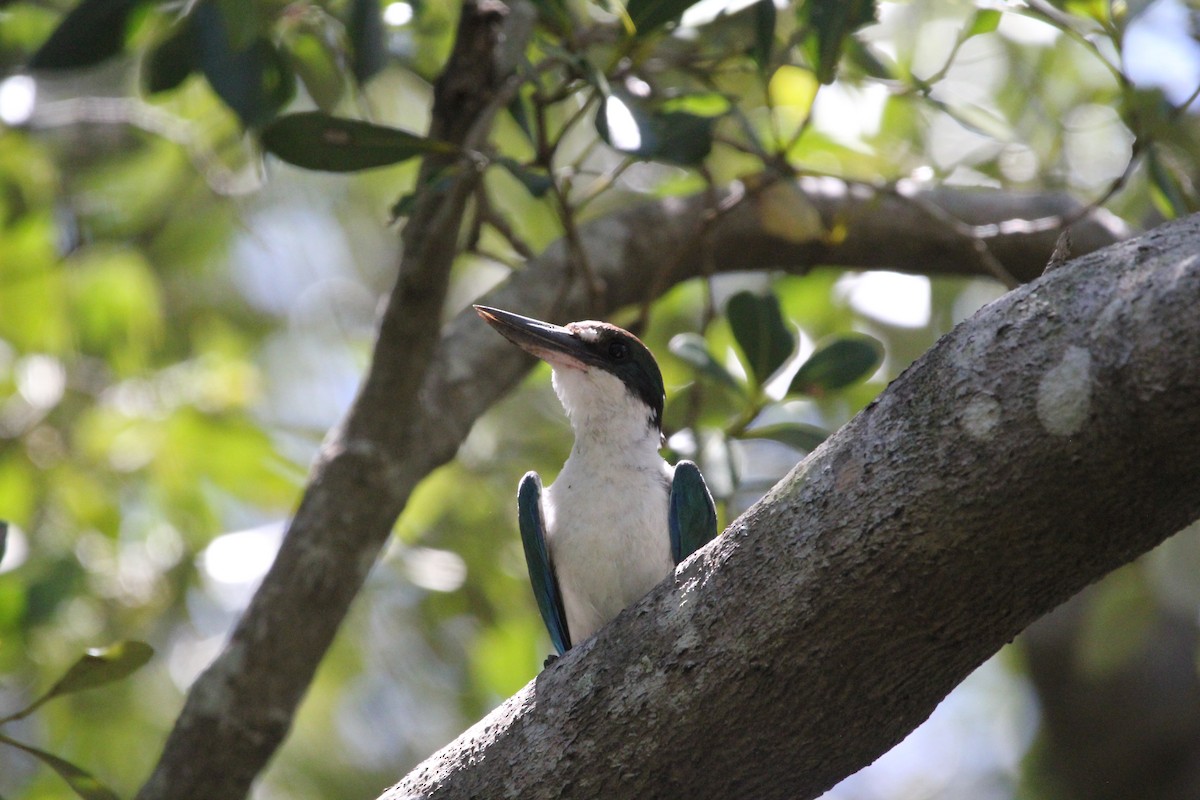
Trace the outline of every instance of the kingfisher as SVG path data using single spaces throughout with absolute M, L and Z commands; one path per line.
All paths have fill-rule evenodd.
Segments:
M 538 473 L 527 472 L 518 486 L 518 520 L 533 592 L 558 656 L 588 637 L 660 582 L 673 568 L 716 535 L 717 517 L 712 497 L 696 464 L 683 459 L 673 468 L 658 453 L 663 445 L 662 422 L 665 393 L 661 372 L 650 350 L 632 333 L 606 322 L 587 320 L 560 326 L 495 308 L 475 304 L 475 311 L 505 338 L 552 366 L 552 384 L 575 433 L 572 450 L 554 482 L 544 490 Z

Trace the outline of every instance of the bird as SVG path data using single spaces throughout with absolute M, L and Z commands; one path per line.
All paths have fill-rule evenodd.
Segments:
M 608 322 L 585 320 L 561 326 L 488 306 L 474 305 L 479 316 L 512 343 L 551 365 L 553 386 L 575 434 L 572 451 L 552 484 L 544 489 L 538 472 L 526 472 L 518 487 L 518 521 L 533 591 L 556 653 L 546 659 L 547 665 L 587 638 L 645 594 L 690 555 L 717 535 L 717 516 L 713 500 L 697 465 L 684 459 L 672 467 L 660 456 L 665 389 L 661 372 L 651 351 L 633 334 Z

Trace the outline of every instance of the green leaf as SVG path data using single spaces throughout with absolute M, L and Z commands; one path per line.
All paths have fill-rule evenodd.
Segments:
M 61 696 L 97 687 L 123 679 L 145 665 L 154 654 L 153 648 L 144 642 L 128 639 L 105 648 L 90 649 L 74 663 L 62 677 L 45 693 L 22 710 L 1 720 L 1 724 L 24 718 L 48 701 Z
M 803 48 L 821 83 L 829 85 L 834 79 L 845 41 L 856 30 L 876 20 L 876 10 L 874 0 L 807 0 L 798 6 L 796 14 L 803 35 L 802 42 Z
M 37 703 L 43 703 L 52 698 L 97 687 L 121 680 L 144 666 L 154 654 L 154 649 L 147 643 L 135 640 L 125 640 L 103 648 L 93 648 L 85 652 Z
M 258 13 L 258 3 L 254 0 L 203 0 L 206 4 L 215 6 L 223 18 L 230 45 L 234 51 L 243 51 L 251 47 L 260 33 Z
M 708 155 L 712 147 L 715 118 L 681 111 L 657 112 L 635 97 L 623 91 L 614 91 L 605 95 L 604 102 L 596 116 L 596 129 L 600 136 L 615 150 L 649 160 L 656 160 L 684 165 L 697 164 Z
M 6 551 L 8 530 L 8 524 L 6 521 L 0 520 L 0 562 L 2 562 Z
M 332 111 L 342 97 L 345 87 L 337 55 L 331 48 L 329 39 L 321 35 L 320 31 L 309 28 L 296 28 L 283 35 L 284 52 L 289 63 L 318 107 L 325 111 Z
M 700 373 L 732 388 L 740 394 L 745 389 L 728 370 L 716 360 L 710 351 L 704 338 L 698 334 L 688 332 L 676 335 L 669 341 L 669 349 L 673 354 L 693 367 Z
M 45 695 L 45 699 L 69 693 L 78 692 L 121 680 L 144 666 L 154 654 L 154 649 L 147 643 L 135 640 L 125 640 L 104 648 L 89 649 Z
M 728 302 L 726 312 L 733 335 L 745 358 L 751 375 L 757 386 L 763 385 L 770 377 L 791 355 L 795 346 L 795 338 L 784 321 L 777 296 L 770 294 L 761 296 L 745 291 L 734 295 Z
M 414 191 L 405 194 L 398 199 L 392 206 L 390 210 L 390 222 L 395 223 L 409 216 L 415 209 L 418 193 Z
M 748 438 L 768 439 L 779 442 L 806 453 L 815 449 L 828 437 L 829 433 L 819 427 L 796 422 L 786 422 L 766 425 L 745 431 L 742 436 Z
M 25 606 L 22 624 L 31 627 L 41 624 L 49 624 L 64 604 L 81 592 L 84 575 L 83 569 L 76 560 L 61 555 L 40 566 L 39 572 L 31 576 L 25 590 Z M 15 718 L 12 714 L 4 720 L 0 720 L 0 724 Z M 23 715 L 24 711 L 18 712 L 17 717 Z
M 801 367 L 792 381 L 787 394 L 806 394 L 817 398 L 831 391 L 843 388 L 868 377 L 878 368 L 883 358 L 884 350 L 881 343 L 868 335 L 855 333 L 841 335 L 821 345 Z
M 632 34 L 636 37 L 645 37 L 678 17 L 691 6 L 696 4 L 700 0 L 629 0 L 625 5 L 625 10 L 634 29 Z
M 820 85 L 813 72 L 806 68 L 788 64 L 784 64 L 774 71 L 767 85 L 768 97 L 773 108 L 788 107 L 798 118 L 808 117 Z
M 1110 23 L 1110 16 L 1111 4 L 1110 0 L 1067 0 L 1063 5 L 1064 10 L 1075 16 L 1087 17 L 1107 27 Z
M 656 117 L 657 144 L 648 158 L 683 165 L 697 164 L 705 159 L 712 150 L 715 118 L 678 111 L 671 111 Z
M 963 35 L 964 40 L 974 36 L 993 32 L 997 29 L 1001 19 L 1001 12 L 996 9 L 980 9 L 974 15 L 971 23 L 966 29 Z
M 453 145 L 413 134 L 397 129 L 360 121 L 334 117 L 322 112 L 303 112 L 279 117 L 265 128 L 261 137 L 264 148 L 285 161 L 308 169 L 341 172 L 361 170 L 395 164 L 425 153 L 454 153 L 457 149 Z
M 532 5 L 536 8 L 538 19 L 552 31 L 561 33 L 569 30 L 572 26 L 572 21 L 564 0 L 532 0 Z
M 856 67 L 868 76 L 883 80 L 894 80 L 896 76 L 896 68 L 881 59 L 879 53 L 866 45 L 854 37 L 848 37 L 843 44 L 843 52 L 846 58 Z
M 6 632 L 26 629 L 27 587 L 15 580 L 0 580 L 0 629 Z
M 507 106 L 510 115 L 531 143 L 536 143 L 536 137 L 531 123 L 530 102 L 528 94 L 523 92 L 517 92 Z
M 95 65 L 116 55 L 124 49 L 126 33 L 130 16 L 140 0 L 84 0 L 65 16 L 47 40 L 30 59 L 29 67 L 36 70 L 76 69 Z
M 256 37 L 249 46 L 239 49 L 233 41 L 224 16 L 213 2 L 200 3 L 194 14 L 193 21 L 200 66 L 213 89 L 249 129 L 260 127 L 272 119 L 294 94 L 295 78 L 284 57 L 272 43 L 262 36 Z
M 928 98 L 927 103 L 943 111 L 965 128 L 982 136 L 1002 141 L 1011 141 L 1014 137 L 1013 131 L 1009 125 L 993 111 L 975 104 L 952 105 L 934 98 Z
M 142 79 L 147 93 L 152 94 L 176 88 L 197 68 L 195 46 L 190 19 L 183 21 L 178 31 L 154 48 L 144 62 Z
M 59 774 L 75 793 L 86 800 L 119 800 L 116 794 L 88 772 L 59 757 L 34 747 L 22 743 L 0 734 L 0 742 L 7 744 L 41 760 Z
M 754 6 L 755 34 L 755 42 L 750 54 L 761 72 L 766 73 L 769 69 L 773 53 L 777 16 L 774 0 L 758 0 Z
M 378 0 L 352 0 L 347 30 L 352 46 L 352 69 L 356 79 L 361 85 L 383 69 L 386 64 L 387 50 L 381 8 Z
M 732 108 L 732 102 L 726 94 L 715 92 L 691 92 L 674 96 L 662 101 L 658 108 L 659 112 L 686 112 L 693 115 L 704 117 L 718 117 L 729 113 Z
M 1151 185 L 1151 198 L 1159 212 L 1169 218 L 1178 218 L 1190 214 L 1190 208 L 1179 180 L 1163 162 L 1154 147 L 1147 150 L 1147 162 Z
M 500 157 L 494 161 L 502 166 L 523 184 L 533 197 L 539 198 L 545 195 L 554 185 L 553 179 L 546 171 L 526 166 L 509 157 Z

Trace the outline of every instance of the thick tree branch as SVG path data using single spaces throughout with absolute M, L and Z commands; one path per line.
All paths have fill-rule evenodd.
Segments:
M 950 689 L 1025 626 L 1098 578 L 1200 517 L 1200 325 L 1194 312 L 1200 297 L 1200 215 L 1074 262 L 988 306 L 947 336 L 716 540 L 642 600 L 385 794 L 387 800 L 473 796 L 568 797 L 703 797 L 812 798 L 879 756 L 922 721 Z
M 1054 249 L 1059 229 L 1027 221 L 1067 217 L 1081 210 L 1078 201 L 1059 192 L 1018 194 L 942 188 L 914 191 L 911 198 L 854 187 L 832 179 L 801 179 L 793 186 L 820 214 L 825 227 L 843 232 L 839 240 L 797 242 L 780 231 L 753 201 L 740 202 L 708 227 L 703 221 L 710 210 L 710 199 L 703 195 L 638 204 L 580 227 L 582 243 L 598 279 L 606 286 L 602 304 L 596 308 L 582 283 L 573 283 L 566 243 L 555 242 L 534 261 L 484 298 L 486 303 L 561 322 L 593 316 L 604 317 L 627 305 L 653 298 L 676 283 L 703 275 L 706 263 L 718 273 L 771 269 L 802 275 L 819 266 L 890 269 L 925 275 L 989 275 L 977 260 L 973 246 L 924 209 L 933 206 L 969 225 L 996 232 L 988 245 L 1008 272 L 1027 282 L 1040 275 Z M 420 461 L 409 470 L 418 479 L 452 457 L 476 418 L 521 378 L 535 361 L 493 334 L 470 310 L 449 323 L 422 389 L 423 407 L 412 425 L 421 439 L 410 455 Z M 1128 236 L 1124 222 L 1102 210 L 1086 215 L 1071 228 L 1076 254 L 1088 253 Z M 719 195 L 718 202 L 729 202 L 730 191 Z

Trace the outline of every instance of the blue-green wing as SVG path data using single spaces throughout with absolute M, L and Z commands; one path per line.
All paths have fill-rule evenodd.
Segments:
M 532 587 L 540 612 L 553 644 L 559 655 L 564 654 L 571 646 L 561 594 L 546 543 L 546 534 L 540 499 L 542 487 L 539 475 L 531 471 L 525 475 L 519 485 L 518 498 L 519 525 Z
M 698 467 L 692 461 L 682 460 L 676 466 L 670 492 L 669 507 L 669 527 L 672 556 L 676 565 L 713 539 L 717 532 L 717 517 L 714 503 Z

